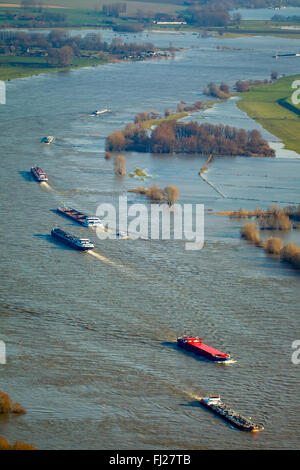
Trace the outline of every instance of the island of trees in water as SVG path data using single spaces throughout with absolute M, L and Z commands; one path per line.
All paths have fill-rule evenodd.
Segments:
M 211 153 L 216 156 L 254 156 L 275 157 L 275 152 L 263 138 L 258 130 L 247 131 L 226 125 L 215 125 L 208 123 L 199 124 L 195 122 L 184 123 L 170 120 L 167 120 L 162 122 L 151 131 L 147 131 L 142 123 L 135 124 L 131 123 L 126 126 L 123 130 L 115 132 L 108 136 L 106 142 L 106 148 L 110 151 L 128 151 L 147 152 L 161 154 L 183 153 L 190 154 L 209 155 Z
M 149 42 L 145 43 L 125 42 L 119 38 L 113 38 L 111 42 L 104 41 L 101 34 L 91 32 L 83 36 L 80 34 L 72 36 L 67 31 L 56 29 L 47 34 L 37 33 L 29 33 L 22 31 L 0 31 L 0 54 L 7 56 L 36 57 L 44 57 L 50 64 L 62 66 L 68 66 L 72 62 L 73 58 L 96 57 L 99 59 L 124 59 L 128 58 L 135 59 L 143 59 L 152 57 L 157 54 L 157 50 L 153 44 Z M 166 53 L 167 51 L 160 54 Z

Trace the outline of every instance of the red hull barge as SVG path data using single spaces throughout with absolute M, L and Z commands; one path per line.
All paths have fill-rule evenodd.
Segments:
M 202 356 L 212 361 L 219 362 L 230 361 L 230 355 L 222 352 L 207 345 L 203 343 L 202 339 L 195 337 L 190 337 L 186 336 L 184 337 L 177 338 L 177 345 L 182 348 L 194 353 L 194 354 Z

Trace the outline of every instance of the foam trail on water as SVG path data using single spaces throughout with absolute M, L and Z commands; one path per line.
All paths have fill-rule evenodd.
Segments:
M 118 268 L 122 270 L 124 270 L 124 267 L 114 262 L 102 255 L 92 250 L 88 250 L 87 253 L 89 254 L 100 261 L 108 265 L 110 265 Z
M 197 394 L 199 393 L 191 392 L 183 390 L 182 393 L 183 394 L 190 398 L 191 399 L 195 400 L 197 401 L 201 399 L 203 395 Z
M 50 183 L 45 182 L 41 182 L 40 185 L 41 188 L 49 191 L 54 191 L 54 189 L 48 184 Z

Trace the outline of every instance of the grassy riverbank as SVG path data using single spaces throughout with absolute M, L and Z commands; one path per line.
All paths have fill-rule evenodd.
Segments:
M 292 94 L 295 90 L 290 87 L 295 80 L 300 80 L 300 75 L 293 75 L 295 76 L 284 77 L 271 84 L 254 86 L 252 87 L 250 92 L 240 93 L 241 99 L 237 104 L 240 109 L 244 111 L 253 119 L 257 121 L 268 131 L 282 140 L 286 149 L 293 150 L 300 154 L 300 106 L 292 104 L 291 98 Z
M 22 78 L 30 76 L 37 75 L 44 73 L 63 71 L 67 71 L 75 68 L 101 65 L 109 61 L 105 59 L 89 58 L 74 58 L 70 66 L 62 67 L 55 66 L 48 64 L 46 58 L 42 57 L 24 57 L 0 55 L 0 80 L 4 81 L 18 78 Z
M 224 101 L 225 100 L 214 100 L 216 101 L 212 101 L 202 102 L 203 108 L 198 110 L 189 111 L 177 112 L 170 114 L 169 116 L 158 119 L 153 119 L 147 120 L 142 123 L 144 128 L 149 129 L 160 124 L 165 121 L 178 121 L 184 118 L 189 116 L 194 113 L 198 113 L 204 110 L 204 109 L 208 109 L 213 107 L 215 103 L 220 103 Z M 205 119 L 204 115 L 202 118 Z

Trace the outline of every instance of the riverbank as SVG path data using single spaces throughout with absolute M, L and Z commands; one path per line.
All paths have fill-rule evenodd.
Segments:
M 5 81 L 19 78 L 23 78 L 40 74 L 54 72 L 63 72 L 77 68 L 101 65 L 108 63 L 109 59 L 83 58 L 74 58 L 70 66 L 64 67 L 53 66 L 47 62 L 46 58 L 40 57 L 20 57 L 16 56 L 0 55 L 0 80 Z
M 251 87 L 251 91 L 239 94 L 241 98 L 236 104 L 242 111 L 246 112 L 248 116 L 260 123 L 266 130 L 280 139 L 284 144 L 286 149 L 295 151 L 300 155 L 300 121 L 299 117 L 300 111 L 300 106 L 292 104 L 291 97 L 295 89 L 292 88 L 292 83 L 296 80 L 300 80 L 300 75 L 292 75 L 294 76 L 284 77 L 271 84 L 261 85 L 255 85 Z

